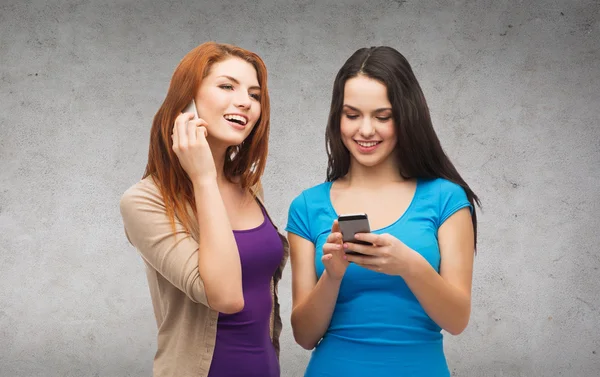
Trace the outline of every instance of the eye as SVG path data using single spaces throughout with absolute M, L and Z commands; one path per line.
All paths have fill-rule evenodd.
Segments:
M 385 122 L 391 119 L 391 116 L 386 116 L 388 117 L 377 117 L 378 120 L 382 122 Z
M 250 94 L 250 98 L 251 97 L 257 101 L 260 101 L 260 94 L 259 94 L 253 93 L 255 94 Z
M 345 115 L 348 119 L 353 120 L 358 118 L 358 115 L 354 114 L 345 114 Z
M 224 85 L 220 85 L 219 87 L 226 90 L 233 90 L 233 86 L 229 84 L 222 84 Z

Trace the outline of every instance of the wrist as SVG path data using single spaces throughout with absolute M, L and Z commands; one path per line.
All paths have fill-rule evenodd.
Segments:
M 431 267 L 425 258 L 421 255 L 415 252 L 412 259 L 411 257 L 411 262 L 407 264 L 403 271 L 400 273 L 404 280 L 408 280 L 413 279 L 417 277 L 422 276 L 426 268 Z
M 338 285 L 340 285 L 343 278 L 343 275 L 338 278 L 333 276 L 325 269 L 322 275 L 322 278 L 327 281 L 329 281 Z
M 199 177 L 195 177 L 191 178 L 191 180 L 192 184 L 195 189 L 201 189 L 215 185 L 216 185 L 216 177 L 205 177 L 197 176 Z

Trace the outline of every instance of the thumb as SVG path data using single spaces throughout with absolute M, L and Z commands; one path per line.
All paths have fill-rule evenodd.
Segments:
M 340 232 L 339 224 L 337 219 L 335 220 L 334 220 L 331 231 L 332 233 L 339 232 Z

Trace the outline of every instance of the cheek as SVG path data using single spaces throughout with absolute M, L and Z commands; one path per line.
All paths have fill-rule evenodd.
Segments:
M 393 123 L 392 123 L 384 125 L 380 130 L 379 133 L 381 137 L 387 140 L 395 142 L 396 140 L 396 135 L 394 125 Z
M 256 123 L 260 117 L 262 113 L 261 104 L 259 103 L 257 103 L 252 105 L 252 117 Z
M 199 116 L 204 119 L 207 118 L 212 119 L 216 111 L 215 99 L 211 96 L 201 95 L 196 100 L 196 104 Z
M 215 89 L 211 88 L 210 90 L 207 90 L 201 93 L 200 99 L 204 105 L 205 110 L 213 112 L 221 111 L 222 106 L 227 105 L 227 93 L 219 88 Z
M 341 135 L 344 139 L 353 137 L 355 132 L 353 129 L 352 124 L 347 121 L 347 119 L 343 118 L 342 119 L 340 123 L 340 129 Z

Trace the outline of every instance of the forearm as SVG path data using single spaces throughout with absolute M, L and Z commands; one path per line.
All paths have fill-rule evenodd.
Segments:
M 332 279 L 325 270 L 312 291 L 306 296 L 304 300 L 293 309 L 291 317 L 291 323 L 295 340 L 300 345 L 304 348 L 309 350 L 315 347 L 326 331 L 330 323 L 337 299 L 341 282 L 341 280 Z
M 442 328 L 453 335 L 457 335 L 465 329 L 469 321 L 471 306 L 471 301 L 469 292 L 465 292 L 449 283 L 433 269 L 433 268 L 424 258 L 419 258 L 411 268 L 409 273 L 404 277 L 405 281 L 428 315 Z
M 202 279 L 210 306 L 222 312 L 237 312 L 244 307 L 242 284 L 240 257 L 229 219 L 216 181 L 204 182 L 197 180 L 194 184 L 194 191 L 197 210 L 197 217 L 200 235 L 199 240 L 198 263 L 199 272 Z

